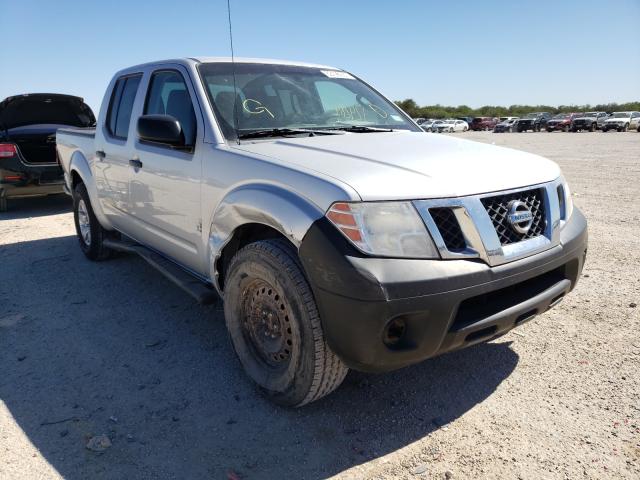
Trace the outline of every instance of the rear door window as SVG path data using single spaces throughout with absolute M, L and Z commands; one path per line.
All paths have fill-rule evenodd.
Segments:
M 119 78 L 115 84 L 107 115 L 107 129 L 112 136 L 122 139 L 127 139 L 133 106 L 138 88 L 141 78 L 141 74 Z

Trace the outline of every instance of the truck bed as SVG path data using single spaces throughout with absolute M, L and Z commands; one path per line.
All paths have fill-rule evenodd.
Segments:
M 90 160 L 95 154 L 95 128 L 59 128 L 56 133 L 56 147 L 58 154 L 58 158 L 64 172 L 65 181 L 67 189 L 67 193 L 71 192 L 70 176 L 69 175 L 71 162 L 74 156 L 80 155 L 85 158 L 90 165 Z

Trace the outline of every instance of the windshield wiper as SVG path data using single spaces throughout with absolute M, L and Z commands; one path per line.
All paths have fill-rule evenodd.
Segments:
M 257 130 L 245 133 L 239 134 L 237 138 L 241 140 L 244 139 L 264 138 L 273 137 L 284 137 L 292 135 L 299 135 L 306 134 L 309 136 L 315 136 L 316 134 L 325 135 L 329 135 L 333 133 L 322 130 L 304 129 L 278 128 L 268 129 Z
M 362 125 L 350 125 L 352 126 L 336 127 L 327 128 L 327 130 L 337 130 L 358 133 L 386 132 L 392 132 L 395 130 L 388 128 L 373 127 Z

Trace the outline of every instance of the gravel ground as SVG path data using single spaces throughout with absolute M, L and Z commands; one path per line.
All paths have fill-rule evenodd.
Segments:
M 571 184 L 576 204 L 591 222 L 589 258 L 579 286 L 560 306 L 496 341 L 434 359 L 384 376 L 350 372 L 343 386 L 330 397 L 298 410 L 279 409 L 262 398 L 245 378 L 227 340 L 220 306 L 200 307 L 138 258 L 124 256 L 99 264 L 86 261 L 76 243 L 68 199 L 61 197 L 10 203 L 11 212 L 0 215 L 0 479 L 170 478 L 247 479 L 394 478 L 640 478 L 640 308 L 640 261 L 640 134 L 635 133 L 521 134 L 465 133 L 464 137 L 542 154 L 560 163 Z

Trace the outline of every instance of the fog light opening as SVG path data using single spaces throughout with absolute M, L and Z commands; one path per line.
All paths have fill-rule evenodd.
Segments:
M 384 335 L 383 342 L 389 347 L 396 347 L 401 343 L 406 332 L 407 328 L 405 320 L 401 317 L 397 317 L 389 321 L 386 326 L 384 331 Z

